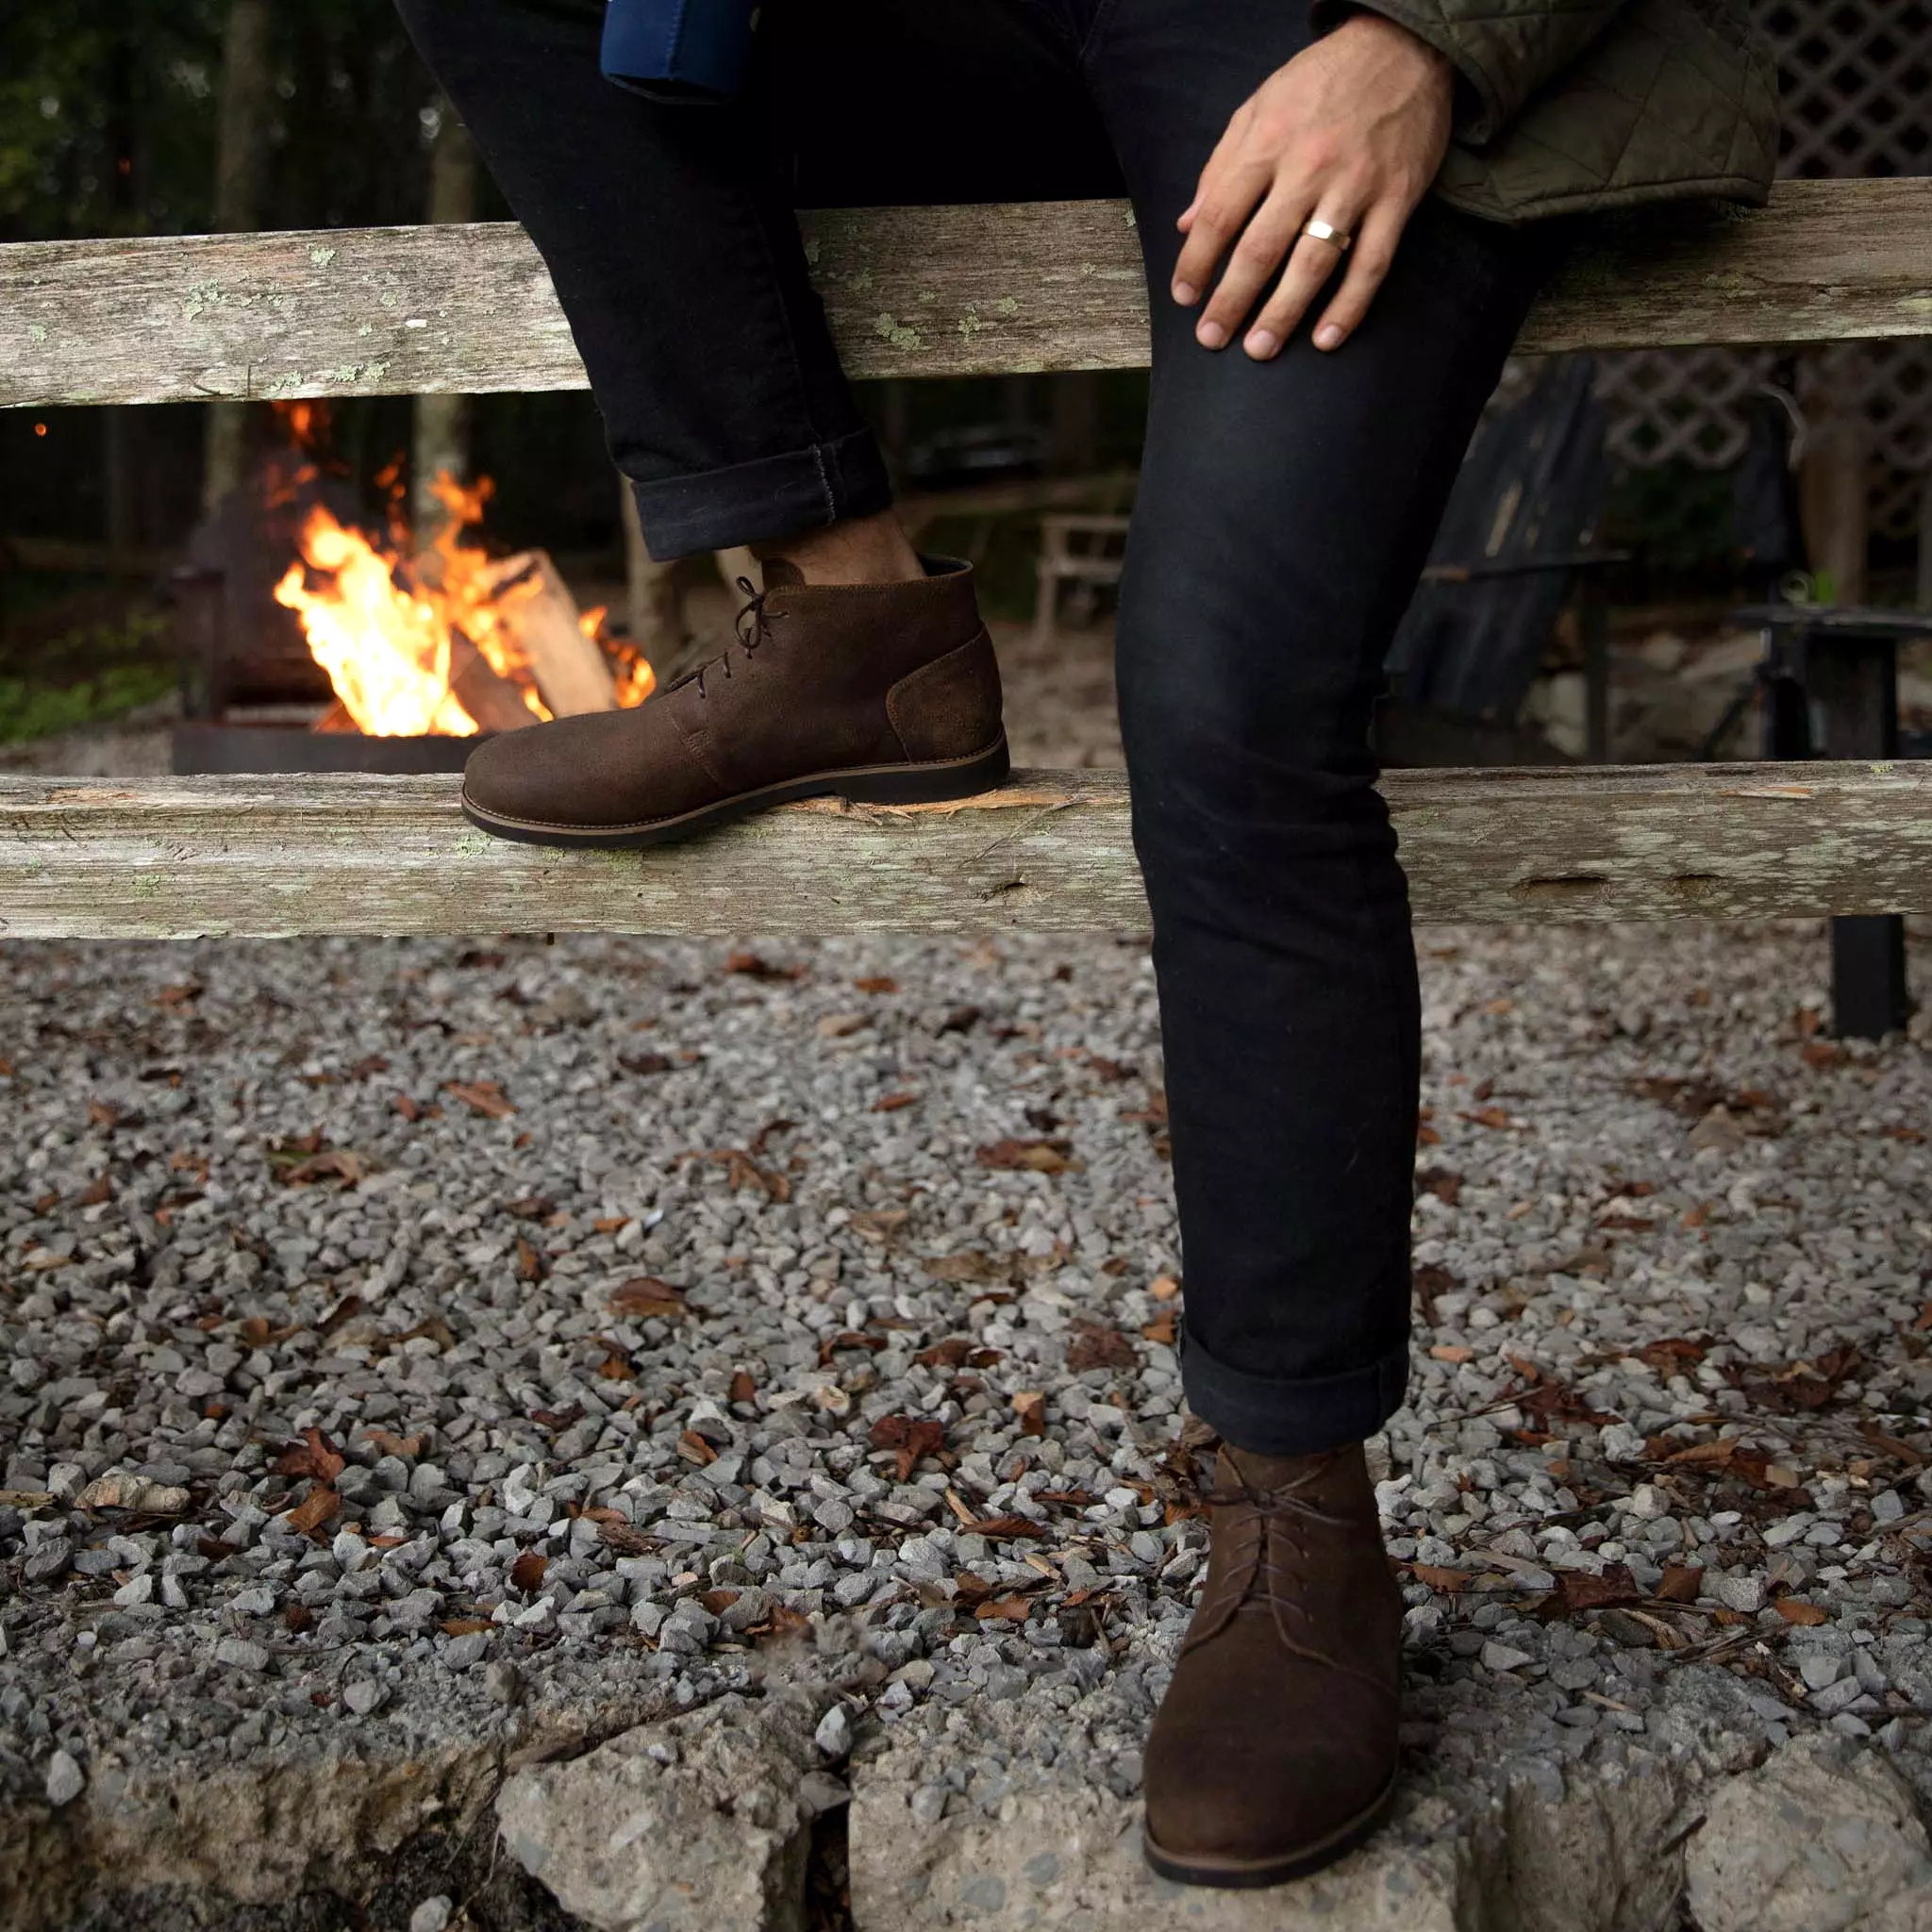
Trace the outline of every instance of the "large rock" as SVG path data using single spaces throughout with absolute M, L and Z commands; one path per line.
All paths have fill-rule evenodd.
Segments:
M 507 1780 L 496 1806 L 502 1840 L 522 1866 L 571 1913 L 608 1932 L 802 1932 L 811 1808 L 807 1779 L 819 1761 L 812 1739 L 818 1712 L 805 1698 L 746 1699 L 733 1695 L 685 1716 L 638 1726 L 575 1760 L 525 1768 Z
M 1686 1859 L 1689 1907 L 1700 1932 L 1920 1932 L 1932 1924 L 1932 1851 L 1910 1788 L 1875 1752 L 1852 1750 L 1837 1739 L 1807 1736 L 1780 1747 L 1758 1770 L 1721 1781 L 1707 1795 L 1705 1823 L 1690 1843 Z
M 1257 1892 L 1180 1889 L 1155 1878 L 1142 1864 L 1131 1717 L 1104 1689 L 1051 1724 L 1020 1706 L 968 1706 L 945 1714 L 927 1707 L 897 1725 L 855 1765 L 849 1849 L 852 1905 L 858 1932 L 928 1932 L 968 1926 L 990 1932 L 1134 1932 L 1167 1924 L 1195 1932 L 1662 1932 L 1675 1924 L 1683 1874 L 1678 1778 L 1658 1762 L 1635 1774 L 1592 1774 L 1569 1790 L 1557 1775 L 1412 1783 L 1387 1826 L 1364 1848 L 1310 1879 Z

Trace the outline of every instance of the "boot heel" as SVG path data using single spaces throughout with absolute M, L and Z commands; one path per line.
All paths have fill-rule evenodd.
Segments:
M 841 780 L 836 787 L 839 795 L 855 804 L 906 805 L 947 802 L 974 796 L 1002 785 L 1010 774 L 1010 758 L 1004 732 L 994 745 L 986 752 L 967 759 L 855 774 Z

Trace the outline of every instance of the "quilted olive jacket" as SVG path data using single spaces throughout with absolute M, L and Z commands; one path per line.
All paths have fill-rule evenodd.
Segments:
M 1711 196 L 1761 204 L 1768 192 L 1777 151 L 1776 79 L 1772 54 L 1752 35 L 1744 0 L 1315 0 L 1316 24 L 1326 27 L 1363 4 L 1414 32 L 1448 57 L 1459 75 L 1455 140 L 1435 188 L 1446 200 L 1476 215 L 1507 222 L 1686 196 Z

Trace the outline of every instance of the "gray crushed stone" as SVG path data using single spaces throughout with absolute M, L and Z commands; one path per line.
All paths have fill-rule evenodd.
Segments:
M 102 1775 L 190 1775 L 318 1752 L 378 1760 L 476 1737 L 506 1752 L 557 1730 L 601 1736 L 786 1675 L 831 1686 L 815 1740 L 825 1766 L 903 1737 L 914 1827 L 1005 1800 L 986 1713 L 1006 1706 L 1086 1782 L 1125 1799 L 1204 1558 L 1172 1336 L 1179 1259 L 1169 1189 L 1152 975 L 1140 941 L 1008 939 L 709 946 L 625 941 L 12 946 L 0 955 L 0 1792 L 75 1811 Z M 1416 1221 L 1421 1301 L 1410 1405 L 1389 1428 L 1380 1500 L 1411 1605 L 1407 1740 L 1418 1791 L 1497 1773 L 1552 1788 L 1647 1757 L 1733 1772 L 1811 1732 L 1889 1755 L 1921 1747 L 1932 1699 L 1925 1562 L 1932 1541 L 1932 1074 L 1925 1030 L 1874 1046 L 1830 1041 L 1815 927 L 1425 932 L 1426 1102 Z

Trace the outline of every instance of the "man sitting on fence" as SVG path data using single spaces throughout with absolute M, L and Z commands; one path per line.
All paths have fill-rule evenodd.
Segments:
M 997 673 L 967 565 L 915 554 L 896 523 L 881 456 L 844 384 L 793 220 L 794 207 L 1132 196 L 1151 285 L 1154 375 L 1144 463 L 1122 592 L 1117 668 L 1137 844 L 1153 916 L 1187 1292 L 1182 1371 L 1191 1407 L 1222 1436 L 1208 1583 L 1145 1754 L 1148 1857 L 1179 1881 L 1257 1886 L 1319 1868 L 1362 1840 L 1387 1809 L 1395 1771 L 1402 1602 L 1385 1557 L 1363 1449 L 1405 1391 L 1420 1016 L 1406 889 L 1367 741 L 1382 665 L 1476 417 L 1571 223 L 1540 219 L 1690 194 L 1763 199 L 1776 145 L 1773 80 L 1734 0 L 1524 0 L 1482 8 L 1447 1 L 1191 0 L 767 0 L 741 92 L 705 105 L 648 74 L 602 78 L 597 0 L 398 0 L 413 34 L 549 265 L 656 558 L 750 543 L 765 565 L 732 649 L 637 710 L 569 719 L 494 740 L 470 758 L 464 806 L 487 830 L 541 843 L 644 845 L 813 791 L 875 801 L 946 800 L 999 782 L 1008 769 Z M 743 30 L 746 0 L 689 0 L 666 19 Z M 628 47 L 650 0 L 613 0 Z

